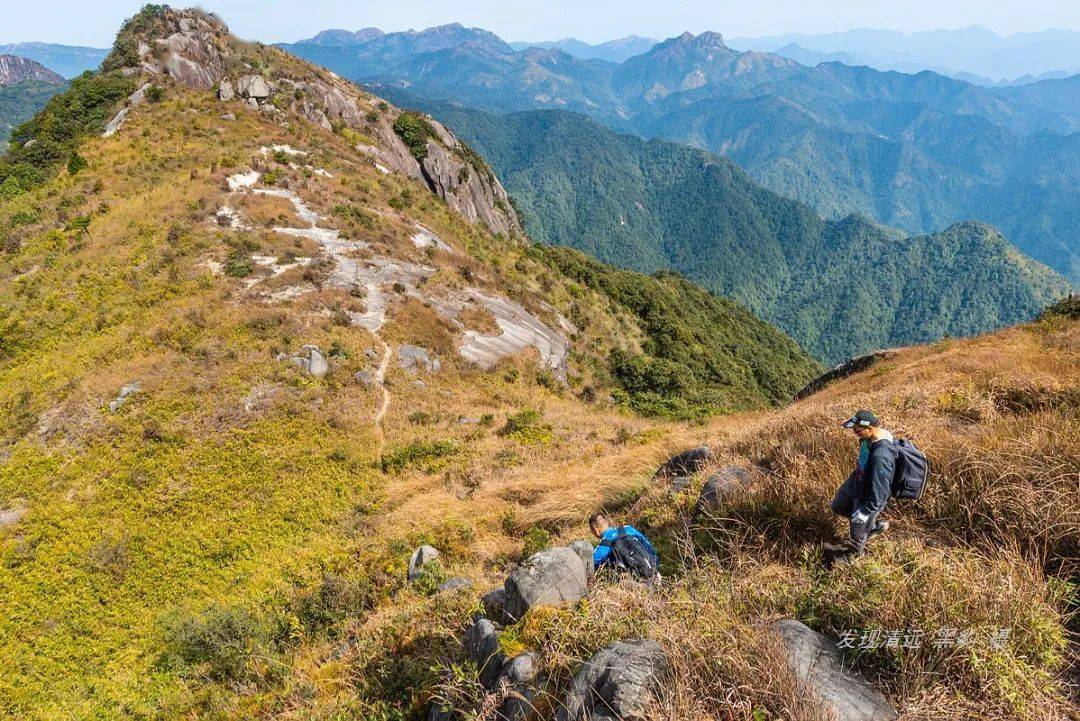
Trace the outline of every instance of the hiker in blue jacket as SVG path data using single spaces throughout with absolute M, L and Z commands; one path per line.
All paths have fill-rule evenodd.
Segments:
M 830 506 L 832 512 L 849 519 L 849 539 L 845 545 L 824 544 L 826 550 L 859 555 L 863 553 L 868 539 L 886 531 L 889 526 L 888 521 L 878 519 L 890 498 L 897 458 L 897 454 L 892 433 L 881 427 L 879 418 L 870 410 L 860 410 L 843 423 L 843 427 L 851 429 L 859 440 L 859 454 L 855 468 L 838 490 Z
M 601 542 L 595 547 L 593 558 L 594 566 L 598 569 L 605 565 L 629 571 L 640 578 L 649 579 L 659 577 L 658 570 L 659 563 L 658 554 L 646 536 L 630 525 L 615 527 L 604 513 L 596 513 L 589 520 L 590 530 Z

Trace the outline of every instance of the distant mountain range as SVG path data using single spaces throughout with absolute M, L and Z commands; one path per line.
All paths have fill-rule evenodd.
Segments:
M 656 39 L 632 35 L 596 44 L 592 44 L 572 38 L 566 38 L 556 41 L 525 42 L 521 41 L 509 43 L 512 48 L 519 51 L 533 47 L 543 49 L 556 48 L 580 59 L 598 59 L 620 63 L 632 57 L 646 52 L 660 41 Z
M 1080 134 L 1080 77 L 1042 81 L 1012 88 L 985 88 L 930 72 L 911 75 L 829 62 L 811 68 L 777 54 L 732 50 L 718 33 L 682 34 L 618 64 L 598 59 L 580 59 L 556 47 L 516 50 L 491 32 L 450 24 L 422 32 L 392 33 L 344 46 L 331 46 L 311 40 L 284 46 L 290 51 L 385 92 L 396 86 L 428 102 L 445 101 L 499 113 L 555 108 L 585 114 L 620 132 L 667 139 L 731 157 L 765 187 L 809 204 L 827 218 L 842 218 L 855 211 L 911 234 L 930 233 L 967 219 L 994 223 L 1023 251 L 1080 283 Z
M 703 286 L 747 305 L 754 313 L 778 325 L 823 362 L 831 363 L 869 349 L 929 341 L 947 335 L 960 336 L 1018 321 L 1067 292 L 1068 285 L 1061 276 L 1017 253 L 995 229 L 983 223 L 960 223 L 932 235 L 908 238 L 856 216 L 828 222 L 804 205 L 759 187 L 730 161 L 710 153 L 662 141 L 647 141 L 613 132 L 578 114 L 542 110 L 499 116 L 443 103 L 424 107 L 457 132 L 491 163 L 522 211 L 529 235 L 545 243 L 574 247 L 600 260 L 647 273 L 673 267 Z M 405 95 L 390 96 L 397 102 L 410 100 Z
M 1080 73 L 1080 32 L 1055 29 L 1004 36 L 976 25 L 955 30 L 939 30 L 906 34 L 890 30 L 863 29 L 811 35 L 796 33 L 775 36 L 731 39 L 730 45 L 736 49 L 772 52 L 809 64 L 832 60 L 854 65 L 866 65 L 878 69 L 915 73 L 928 70 L 986 85 L 1020 83 Z
M 88 70 L 96 69 L 108 53 L 108 49 L 63 45 L 38 42 L 25 42 L 4 45 L 0 45 L 0 54 L 11 54 L 31 59 L 66 78 L 73 78 Z

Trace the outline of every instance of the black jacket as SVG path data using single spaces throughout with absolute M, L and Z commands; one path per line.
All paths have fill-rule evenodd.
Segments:
M 890 497 L 896 462 L 897 452 L 892 441 L 885 439 L 871 443 L 869 458 L 865 472 L 854 483 L 853 493 L 854 509 L 871 515 L 882 511 Z M 857 467 L 852 476 L 857 476 L 859 472 Z

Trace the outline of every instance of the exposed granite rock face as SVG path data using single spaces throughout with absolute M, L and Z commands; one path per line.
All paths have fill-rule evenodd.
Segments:
M 274 63 L 256 75 L 240 61 L 240 46 L 219 18 L 196 10 L 163 9 L 149 26 L 154 28 L 128 40 L 127 45 L 137 47 L 138 64 L 121 69 L 128 74 L 141 73 L 158 78 L 167 77 L 181 85 L 214 91 L 219 99 L 226 102 L 235 97 L 269 113 L 293 113 L 328 130 L 336 126 L 352 128 L 376 141 L 374 145 L 357 144 L 357 150 L 386 172 L 398 172 L 422 182 L 450 206 L 471 221 L 484 223 L 491 232 L 517 238 L 523 229 L 500 183 L 453 134 L 435 121 L 430 121 L 437 137 L 429 145 L 429 156 L 419 162 L 392 128 L 400 111 L 333 73 L 298 60 L 289 60 L 289 71 L 275 72 Z M 269 101 L 279 89 L 289 105 L 276 108 Z M 305 74 L 295 72 L 297 64 L 309 71 Z M 229 76 L 237 78 L 234 88 Z
M 645 721 L 661 678 L 668 666 L 667 658 L 660 644 L 651 640 L 617 641 L 598 652 L 587 661 L 575 677 L 571 688 L 556 717 L 560 721 L 584 721 L 607 719 L 626 721 Z
M 0 87 L 17 84 L 29 80 L 43 81 L 49 83 L 60 84 L 64 83 L 64 78 L 56 73 L 37 62 L 28 58 L 9 54 L 0 55 Z
M 845 668 L 843 656 L 833 641 L 824 635 L 816 632 L 797 620 L 787 619 L 772 624 L 771 628 L 780 635 L 791 668 L 797 677 L 810 687 L 826 712 L 841 721 L 892 721 L 899 716 L 881 692 L 851 671 Z

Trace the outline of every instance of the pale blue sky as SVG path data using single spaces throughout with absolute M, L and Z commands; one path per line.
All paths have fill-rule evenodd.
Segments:
M 455 0 L 436 2 L 428 0 L 380 0 L 344 3 L 325 0 L 222 0 L 202 5 L 221 16 L 238 36 L 268 42 L 297 40 L 329 27 L 352 29 L 373 25 L 389 31 L 425 27 L 454 21 L 491 29 L 507 40 L 542 40 L 573 36 L 592 42 L 633 34 L 663 38 L 687 31 L 716 30 L 730 37 L 802 32 L 812 33 L 863 27 L 886 28 L 907 32 L 978 24 L 1003 34 L 1041 30 L 1051 27 L 1080 30 L 1080 3 L 1076 0 L 759 0 L 755 2 L 718 0 Z M 105 47 L 110 44 L 122 20 L 137 11 L 141 3 L 119 0 L 0 0 L 0 43 L 34 40 Z

